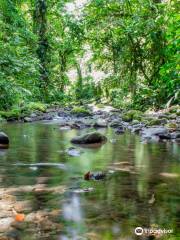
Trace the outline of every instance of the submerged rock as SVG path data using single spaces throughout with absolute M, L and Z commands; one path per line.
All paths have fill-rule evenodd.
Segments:
M 88 172 L 84 175 L 84 180 L 101 180 L 105 178 L 106 176 L 106 174 L 101 172 L 95 173 L 91 173 L 90 171 Z
M 116 131 L 115 133 L 118 134 L 123 134 L 125 131 L 123 127 L 119 127 Z
M 71 141 L 72 143 L 77 144 L 91 144 L 102 143 L 106 141 L 108 139 L 105 136 L 98 132 L 93 132 L 91 133 L 85 134 L 81 136 L 74 137 Z
M 77 149 L 73 147 L 71 147 L 66 151 L 68 155 L 76 157 L 80 156 L 80 151 Z
M 5 145 L 5 146 L 9 145 L 9 139 L 7 135 L 3 132 L 0 132 L 0 144 L 1 146 Z

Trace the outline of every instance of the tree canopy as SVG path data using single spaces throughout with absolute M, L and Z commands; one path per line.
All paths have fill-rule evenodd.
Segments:
M 49 0 L 0 0 L 0 25 L 1 29 L 0 38 L 0 109 L 10 109 L 26 103 L 39 101 L 47 103 L 57 103 L 62 104 L 72 101 L 96 100 L 103 99 L 110 102 L 116 107 L 141 109 L 165 107 L 167 103 L 178 103 L 180 93 L 179 67 L 179 32 L 180 18 L 178 14 L 179 6 L 177 0 L 160 1 L 152 0 L 129 0 L 125 1 L 113 0 L 91 0 L 87 1 Z

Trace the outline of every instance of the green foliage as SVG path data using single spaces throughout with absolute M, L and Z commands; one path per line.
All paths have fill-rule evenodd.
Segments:
M 179 80 L 179 30 L 180 20 L 178 12 L 178 0 L 158 2 L 146 0 L 142 1 L 134 0 L 130 1 L 108 0 L 90 0 L 80 10 L 73 13 L 67 10 L 68 0 L 54 1 L 45 0 L 39 1 L 20 0 L 22 1 L 2 0 L 0 4 L 0 82 L 0 110 L 7 110 L 25 105 L 29 102 L 41 102 L 51 103 L 56 102 L 64 104 L 71 101 L 98 100 L 105 97 L 113 106 L 121 108 L 143 110 L 150 108 L 168 107 L 172 104 L 179 104 L 180 87 Z M 102 71 L 105 76 L 95 79 L 92 73 L 97 70 Z M 74 70 L 77 76 L 70 76 L 69 70 Z
M 118 89 L 122 90 L 121 96 L 112 99 L 116 105 L 123 105 L 123 97 L 130 93 L 131 101 L 130 105 L 134 108 L 144 109 L 150 106 L 159 107 L 166 103 L 168 98 L 172 97 L 176 92 L 179 87 L 177 79 L 178 67 L 178 30 L 179 22 L 177 1 L 172 1 L 169 3 L 162 3 L 158 4 L 152 1 L 145 0 L 140 2 L 135 0 L 131 1 L 120 1 L 116 0 L 110 1 L 96 0 L 92 0 L 86 8 L 87 18 L 87 36 L 93 50 L 93 61 L 104 71 L 114 73 L 109 77 L 104 79 L 102 84 L 105 91 L 105 94 L 108 98 L 112 88 Z
M 18 109 L 14 109 L 10 111 L 0 111 L 0 117 L 1 117 L 8 120 L 14 120 L 19 119 L 22 115 L 20 110 Z
M 122 120 L 128 122 L 132 121 L 133 120 L 139 120 L 139 122 L 142 118 L 143 113 L 141 111 L 135 110 L 129 110 L 129 111 L 123 114 L 122 116 Z
M 28 24 L 25 20 L 20 12 L 19 6 L 14 3 L 15 2 L 8 0 L 10 1 L 1 1 L 0 8 L 0 12 L 4 14 L 0 14 L 0 26 L 1 30 L 0 37 L 0 53 L 1 51 L 0 60 L 0 108 L 4 109 L 8 109 L 14 104 L 21 101 L 22 99 L 35 97 L 37 92 L 36 83 L 38 79 L 38 61 L 35 55 L 34 49 L 33 45 L 36 44 L 36 37 L 29 28 Z
M 76 106 L 78 107 L 74 107 L 71 112 L 74 114 L 81 114 L 86 115 L 90 115 L 90 111 L 84 107 L 80 107 Z
M 31 103 L 27 104 L 26 108 L 28 109 L 26 110 L 35 111 L 37 111 L 35 110 L 42 112 L 46 112 L 47 108 L 48 107 L 44 104 L 40 102 L 29 102 Z

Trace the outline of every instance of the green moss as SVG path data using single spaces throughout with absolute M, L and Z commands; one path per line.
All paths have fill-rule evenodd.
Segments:
M 105 106 L 103 105 L 105 104 L 99 103 L 95 105 L 99 108 L 103 108 Z
M 39 102 L 32 102 L 28 104 L 26 108 L 28 109 L 26 110 L 35 111 L 37 111 L 35 110 L 42 112 L 46 112 L 47 108 L 48 107 L 44 104 Z
M 180 106 L 178 105 L 174 105 L 176 106 L 172 106 L 169 111 L 171 113 L 178 113 L 176 112 L 180 110 Z
M 131 110 L 127 112 L 122 115 L 122 120 L 128 122 L 133 121 L 131 120 L 136 120 L 141 121 L 143 113 L 141 111 L 135 110 Z
M 177 128 L 177 124 L 175 123 L 169 123 L 165 125 L 166 128 L 171 129 L 176 129 Z
M 74 107 L 71 112 L 71 113 L 76 114 L 90 115 L 90 111 L 87 109 L 83 107 Z
M 135 119 L 135 120 L 132 121 L 133 126 L 134 125 L 139 124 L 139 121 Z
M 161 119 L 151 119 L 153 120 L 149 121 L 148 125 L 150 126 L 159 125 L 163 122 L 162 121 Z

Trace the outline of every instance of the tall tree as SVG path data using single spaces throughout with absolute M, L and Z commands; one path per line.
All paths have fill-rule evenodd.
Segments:
M 48 86 L 49 80 L 47 63 L 48 63 L 47 53 L 48 49 L 49 45 L 48 47 L 47 28 L 47 1 L 45 0 L 37 0 L 36 2 L 35 0 L 34 19 L 34 30 L 35 32 L 38 36 L 38 43 L 37 54 L 40 61 L 40 81 L 39 86 L 42 92 L 42 97 L 46 100 L 48 96 Z

